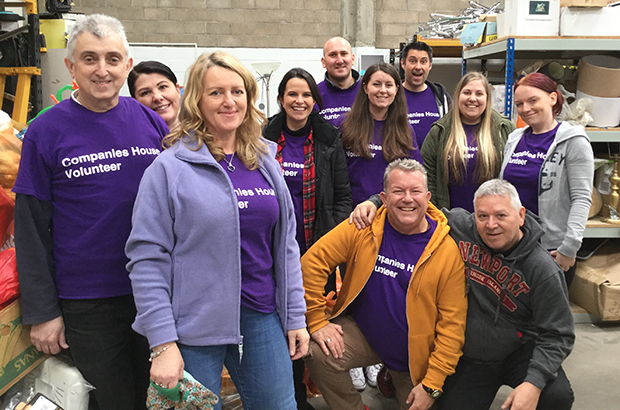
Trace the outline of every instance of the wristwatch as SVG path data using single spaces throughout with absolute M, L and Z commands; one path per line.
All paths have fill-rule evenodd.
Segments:
M 433 389 L 426 386 L 422 384 L 422 388 L 428 393 L 430 397 L 434 400 L 438 398 L 442 395 L 442 391 L 437 389 Z

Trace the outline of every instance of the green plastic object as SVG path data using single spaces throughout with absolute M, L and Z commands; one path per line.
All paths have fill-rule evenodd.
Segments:
M 63 97 L 62 94 L 66 91 L 75 89 L 76 85 L 66 85 L 58 90 L 56 94 L 56 98 L 58 102 L 62 101 Z M 38 117 L 54 106 L 56 104 L 43 108 L 34 118 L 33 118 L 27 122 L 28 125 Z
M 181 398 L 180 393 L 180 387 L 181 383 L 179 381 L 176 386 L 172 388 L 166 388 L 159 386 L 152 381 L 150 381 L 151 386 L 152 386 L 160 393 L 165 396 L 169 399 L 175 402 L 179 402 Z

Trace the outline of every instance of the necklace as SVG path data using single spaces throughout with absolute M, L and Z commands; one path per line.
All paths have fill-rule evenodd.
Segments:
M 228 160 L 227 162 L 226 158 L 224 158 L 227 163 L 228 163 L 227 168 L 231 173 L 235 171 L 236 168 L 232 163 L 234 156 L 235 152 L 234 151 L 229 162 Z

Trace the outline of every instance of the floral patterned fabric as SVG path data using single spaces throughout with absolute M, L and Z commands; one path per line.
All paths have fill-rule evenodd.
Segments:
M 214 405 L 219 401 L 218 396 L 194 379 L 188 372 L 184 371 L 184 378 L 173 388 L 169 389 L 160 387 L 156 385 L 151 381 L 147 394 L 147 410 L 168 410 L 172 409 L 179 410 L 212 410 Z

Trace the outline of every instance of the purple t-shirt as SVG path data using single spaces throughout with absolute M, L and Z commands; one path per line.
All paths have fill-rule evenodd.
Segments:
M 450 199 L 450 208 L 460 207 L 465 209 L 470 212 L 474 212 L 473 205 L 474 194 L 480 185 L 474 179 L 478 147 L 477 146 L 477 140 L 475 137 L 474 129 L 480 124 L 472 125 L 462 124 L 467 138 L 467 155 L 468 163 L 464 170 L 465 172 L 462 184 L 457 184 L 454 180 L 452 172 L 450 176 L 450 183 L 448 187 Z
M 426 136 L 430 130 L 432 124 L 440 118 L 435 97 L 430 87 L 421 92 L 413 92 L 403 87 L 407 101 L 409 122 L 416 134 L 418 146 L 421 147 Z
M 297 226 L 296 235 L 296 239 L 299 245 L 301 255 L 305 254 L 306 248 L 304 225 L 303 198 L 303 173 L 305 160 L 304 147 L 308 135 L 298 137 L 289 135 L 288 133 L 283 132 L 286 143 L 282 151 L 282 158 L 283 174 L 293 201 L 296 222 Z
M 273 233 L 279 214 L 279 206 L 274 190 L 268 183 L 259 170 L 250 171 L 236 155 L 232 158 L 232 164 L 235 168 L 234 172 L 229 172 L 228 165 L 231 159 L 232 154 L 219 161 L 232 182 L 238 201 L 241 244 L 241 266 L 242 272 L 241 305 L 262 313 L 272 313 L 276 310 L 275 295 L 275 283 L 273 271 L 272 241 Z
M 105 113 L 96 113 L 85 108 L 71 98 L 61 102 L 33 122 L 25 135 L 18 177 L 13 192 L 31 195 L 42 201 L 51 201 L 53 206 L 52 229 L 55 278 L 59 298 L 84 299 L 114 297 L 133 293 L 125 266 L 128 262 L 124 248 L 131 229 L 131 216 L 140 180 L 144 171 L 160 152 L 162 139 L 168 131 L 166 124 L 159 116 L 132 98 L 120 97 L 118 105 Z
M 386 218 L 383 238 L 376 262 L 370 277 L 363 289 L 352 305 L 353 317 L 373 348 L 388 368 L 396 371 L 409 372 L 408 351 L 408 327 L 406 305 L 406 299 L 412 273 L 438 224 L 427 216 L 429 228 L 426 232 L 410 235 L 404 235 L 396 231 Z
M 323 109 L 318 113 L 326 120 L 335 125 L 334 121 L 339 115 L 344 114 L 350 111 L 355 99 L 360 86 L 361 81 L 357 81 L 354 85 L 347 89 L 339 89 L 323 80 L 317 85 L 323 101 Z M 318 106 L 315 107 L 318 111 Z
M 369 145 L 372 157 L 371 160 L 357 155 L 345 148 L 347 163 L 352 194 L 353 208 L 370 197 L 383 191 L 383 175 L 388 164 L 382 152 L 383 133 L 385 121 L 374 121 L 375 127 L 372 141 Z M 423 161 L 415 139 L 414 137 L 413 142 L 414 149 L 409 152 L 409 158 L 415 159 L 423 165 Z M 342 123 L 344 119 L 340 118 L 336 120 Z
M 503 178 L 514 185 L 518 192 L 523 206 L 538 215 L 538 191 L 540 171 L 549 149 L 554 140 L 559 124 L 555 128 L 547 132 L 540 134 L 534 134 L 529 126 L 514 151 L 504 170 Z

